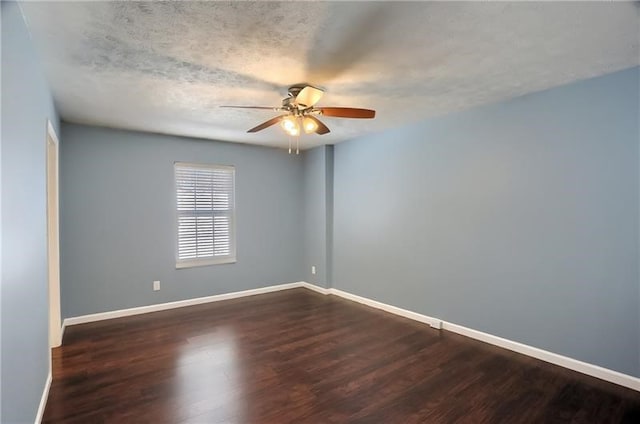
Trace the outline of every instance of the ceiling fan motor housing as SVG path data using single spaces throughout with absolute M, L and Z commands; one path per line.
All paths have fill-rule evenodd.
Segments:
M 297 84 L 289 87 L 288 91 L 288 95 L 291 97 L 295 98 L 300 92 L 302 89 L 308 86 L 308 84 Z
M 295 97 L 287 97 L 282 100 L 282 108 L 290 111 L 296 108 Z

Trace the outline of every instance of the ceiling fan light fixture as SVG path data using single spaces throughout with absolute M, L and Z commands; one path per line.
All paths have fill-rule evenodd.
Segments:
M 303 128 L 306 134 L 310 134 L 315 132 L 318 128 L 318 126 L 317 122 L 313 119 L 307 116 L 304 116 L 302 124 L 303 124 Z
M 295 116 L 285 116 L 281 121 L 281 126 L 289 135 L 296 136 L 300 134 L 300 127 Z
M 289 135 L 296 137 L 300 135 L 300 129 L 298 128 L 292 129 L 294 130 L 289 131 Z

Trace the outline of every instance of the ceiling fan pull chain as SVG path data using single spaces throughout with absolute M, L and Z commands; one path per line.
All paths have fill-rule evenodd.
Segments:
M 288 152 L 290 155 L 292 152 L 292 137 L 290 136 L 288 136 L 289 147 Z

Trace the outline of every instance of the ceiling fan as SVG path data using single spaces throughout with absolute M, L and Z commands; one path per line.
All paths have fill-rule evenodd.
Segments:
M 313 133 L 321 135 L 329 133 L 329 128 L 316 117 L 323 116 L 346 118 L 375 118 L 375 110 L 368 109 L 341 107 L 315 107 L 316 103 L 322 98 L 325 91 L 307 84 L 299 84 L 288 87 L 288 96 L 282 100 L 282 105 L 278 107 L 250 106 L 220 106 L 231 108 L 258 109 L 268 109 L 284 113 L 260 124 L 248 130 L 249 133 L 257 132 L 279 123 L 284 131 L 291 136 L 300 136 L 301 130 L 308 134 Z

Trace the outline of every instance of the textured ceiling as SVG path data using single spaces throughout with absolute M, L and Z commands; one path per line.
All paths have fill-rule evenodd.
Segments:
M 288 141 L 278 125 L 253 135 L 245 130 L 276 115 L 270 110 L 219 109 L 224 104 L 279 106 L 289 84 L 308 82 L 327 90 L 318 106 L 347 106 L 377 109 L 375 120 L 321 118 L 333 131 L 327 135 L 302 135 L 301 144 L 305 147 L 333 143 L 429 117 L 494 102 L 640 64 L 638 3 L 410 2 L 60 2 L 45 3 L 26 2 L 21 5 L 35 42 L 40 50 L 60 114 L 66 121 L 154 132 L 284 147 Z

